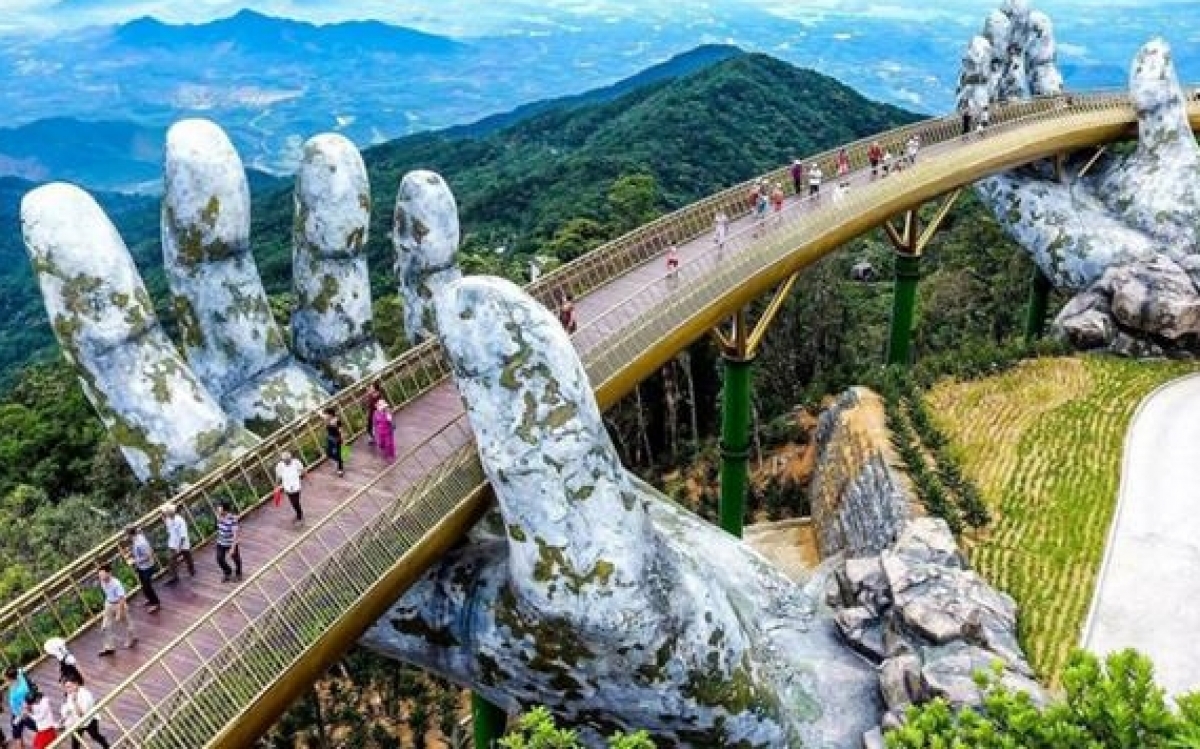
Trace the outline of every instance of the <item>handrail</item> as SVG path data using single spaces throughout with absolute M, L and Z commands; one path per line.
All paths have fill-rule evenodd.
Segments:
M 386 469 L 278 555 L 96 705 L 114 725 L 123 725 L 112 706 L 131 691 L 145 704 L 145 718 L 132 728 L 138 736 L 155 743 L 134 746 L 188 747 L 195 745 L 196 735 L 181 736 L 177 711 L 189 709 L 202 730 L 224 727 L 217 710 L 241 710 L 248 701 L 269 687 L 291 661 L 303 657 L 305 636 L 296 628 L 314 621 L 286 615 L 300 607 L 321 626 L 331 610 L 341 615 L 352 602 L 377 582 L 378 566 L 400 559 L 387 539 L 394 537 L 395 523 L 412 519 L 410 512 L 428 524 L 414 537 L 419 540 L 452 506 L 483 486 L 483 474 L 461 415 L 430 439 L 408 451 L 406 460 L 421 460 L 426 446 L 452 432 L 466 441 L 451 446 L 400 497 L 407 500 L 401 508 L 384 498 L 376 509 L 363 506 L 364 498 L 401 464 Z M 820 198 L 824 209 L 808 210 L 813 200 L 799 200 L 761 226 L 744 227 L 730 234 L 723 249 L 712 245 L 680 267 L 672 278 L 658 277 L 643 285 L 634 295 L 587 320 L 574 337 L 585 348 L 584 361 L 594 386 L 601 389 L 640 354 L 711 311 L 715 299 L 773 269 L 793 256 L 801 235 L 812 239 L 838 225 L 839 214 L 869 213 L 871 205 L 887 204 L 915 191 L 912 184 L 931 167 L 924 161 L 902 172 L 858 188 L 836 203 L 829 197 Z M 138 687 L 137 680 L 153 668 L 164 668 L 171 651 L 210 623 L 225 643 L 218 672 L 211 657 L 192 677 L 203 684 L 172 677 L 183 702 L 152 700 Z M 1122 97 L 1076 97 L 1065 112 L 1058 104 L 999 112 L 994 126 L 977 138 L 1000 141 L 1016 139 L 1024 126 L 1065 117 L 1093 117 L 1095 112 L 1111 112 L 1114 125 L 1129 122 L 1130 105 Z M 271 574 L 287 575 L 288 558 L 297 554 L 309 574 L 273 597 L 261 584 Z M 942 142 L 959 137 L 953 118 L 942 118 L 923 131 Z M 214 623 L 232 606 L 243 624 L 232 638 Z M 242 668 L 251 655 L 271 659 L 245 665 L 253 682 L 229 687 L 230 669 Z M 252 584 L 269 611 L 251 616 L 243 610 Z M 298 551 L 318 541 L 328 556 L 315 568 Z M 340 524 L 345 513 L 377 512 L 364 523 Z M 343 539 L 331 549 L 321 534 L 336 525 Z M 453 473 L 457 495 L 438 490 Z M 360 558 L 369 551 L 375 567 Z M 239 644 L 238 635 L 246 633 L 248 644 Z M 411 533 L 403 541 L 411 548 L 414 541 Z M 439 491 L 436 504 L 428 496 Z M 643 314 L 653 304 L 654 315 Z

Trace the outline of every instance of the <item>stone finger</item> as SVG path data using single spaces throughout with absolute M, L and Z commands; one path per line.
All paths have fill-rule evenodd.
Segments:
M 273 319 L 249 244 L 250 202 L 247 179 L 240 159 L 224 132 L 210 121 L 194 119 L 177 122 L 167 133 L 162 229 L 164 260 L 185 353 L 193 369 L 231 415 L 257 433 L 268 433 L 317 406 L 327 394 L 314 376 L 297 365 L 288 352 L 281 331 Z
M 1144 44 L 1134 59 L 1130 79 L 1130 94 L 1138 119 L 1138 147 L 1136 151 L 1107 169 L 1099 179 L 1097 191 L 1111 213 L 1160 242 L 1169 256 L 1178 260 L 1193 251 L 1200 238 L 1200 154 L 1188 120 L 1186 95 L 1179 83 L 1170 46 L 1160 38 Z
M 41 289 L 47 313 L 65 356 L 75 367 L 86 394 L 139 479 L 177 479 L 204 472 L 252 445 L 256 440 L 225 414 L 219 403 L 187 366 L 160 326 L 143 283 L 118 232 L 90 195 L 75 186 L 59 183 L 42 186 L 26 195 L 21 204 L 22 233 Z
M 1057 53 L 1053 25 L 1049 17 L 1041 11 L 1033 11 L 1030 15 L 1028 36 L 1026 46 L 1026 54 L 1030 94 L 1037 96 L 1059 95 L 1063 90 L 1063 79 L 1057 65 Z
M 436 298 L 438 334 L 449 359 L 477 441 L 481 461 L 495 491 L 508 536 L 510 579 L 521 605 L 542 615 L 576 621 L 591 619 L 596 628 L 614 627 L 621 611 L 652 617 L 656 608 L 643 598 L 647 559 L 653 544 L 646 507 L 619 460 L 601 418 L 588 378 L 564 329 L 550 312 L 509 281 L 490 277 L 466 277 L 441 290 Z
M 306 142 L 295 184 L 295 220 L 293 242 L 293 282 L 298 305 L 292 316 L 293 349 L 299 359 L 322 374 L 327 381 L 338 388 L 351 384 L 382 368 L 387 360 L 372 332 L 372 303 L 367 262 L 364 250 L 367 241 L 371 203 L 369 180 L 361 155 L 351 142 L 338 134 L 321 134 Z
M 394 217 L 393 240 L 395 251 L 395 269 L 405 316 L 405 330 L 410 342 L 415 344 L 434 334 L 436 330 L 434 299 L 452 282 L 460 278 L 461 273 L 455 263 L 460 234 L 456 202 L 449 187 L 439 174 L 428 171 L 413 171 L 405 175 L 397 192 Z

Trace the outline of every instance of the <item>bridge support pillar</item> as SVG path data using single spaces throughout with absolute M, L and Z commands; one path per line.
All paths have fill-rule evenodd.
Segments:
M 887 358 L 887 364 L 907 367 L 911 360 L 911 344 L 914 325 L 918 283 L 920 276 L 920 256 L 897 251 L 895 262 L 896 266 L 895 281 Z
M 719 512 L 719 522 L 722 529 L 740 538 L 743 531 L 748 480 L 748 466 L 752 412 L 752 378 L 753 362 L 768 328 L 781 311 L 799 275 L 794 274 L 779 287 L 752 330 L 747 326 L 746 310 L 741 310 L 734 316 L 731 334 L 727 336 L 718 329 L 713 331 L 722 352 L 723 368 L 722 425 Z
M 472 692 L 472 711 L 474 748 L 479 749 L 491 749 L 498 746 L 498 741 L 504 736 L 507 724 L 507 715 L 505 711 L 488 701 L 477 693 Z
M 1031 344 L 1040 339 L 1044 334 L 1050 294 L 1054 286 L 1040 268 L 1035 267 L 1032 278 L 1025 331 L 1025 340 L 1027 344 Z
M 920 275 L 920 259 L 925 249 L 943 225 L 951 209 L 961 194 L 961 188 L 953 191 L 945 197 L 922 228 L 922 222 L 917 207 L 904 213 L 902 225 L 898 228 L 890 221 L 883 223 L 883 229 L 896 251 L 896 267 L 893 306 L 886 360 L 888 365 L 908 366 L 911 361 L 911 346 L 915 315 L 917 288 Z
M 751 414 L 751 387 L 753 356 L 726 351 L 723 356 L 724 381 L 723 385 L 721 454 L 719 520 L 721 528 L 734 536 L 742 537 L 748 481 L 748 467 Z

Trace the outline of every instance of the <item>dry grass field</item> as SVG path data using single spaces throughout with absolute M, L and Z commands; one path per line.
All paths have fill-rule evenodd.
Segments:
M 1125 433 L 1137 405 L 1156 387 L 1200 368 L 1191 362 L 1134 362 L 1110 357 L 1033 359 L 995 377 L 969 382 L 942 381 L 927 394 L 927 403 L 967 476 L 977 483 L 994 520 L 985 531 L 964 538 L 972 564 L 984 577 L 1012 595 L 1020 606 L 1022 643 L 1040 676 L 1056 685 L 1070 648 L 1076 646 L 1091 597 L 1115 503 Z

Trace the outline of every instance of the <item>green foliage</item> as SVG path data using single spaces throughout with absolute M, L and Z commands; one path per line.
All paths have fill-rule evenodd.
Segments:
M 518 720 L 516 730 L 500 740 L 500 746 L 504 749 L 583 749 L 584 745 L 580 741 L 575 731 L 558 728 L 553 718 L 547 709 L 539 706 L 522 715 Z M 644 730 L 628 735 L 618 731 L 608 741 L 608 749 L 654 749 L 655 745 Z
M 1011 691 L 998 683 L 998 672 L 979 676 L 985 688 L 984 704 L 978 710 L 966 709 L 954 714 L 942 699 L 910 710 L 904 726 L 886 735 L 888 749 L 1168 749 L 1172 747 L 1195 747 L 1200 731 L 1200 694 L 1180 699 L 1178 713 L 1169 709 L 1162 690 L 1154 684 L 1151 661 L 1132 650 L 1110 654 L 1102 664 L 1095 655 L 1080 651 L 1073 653 L 1062 678 L 1066 698 L 1040 710 L 1025 693 Z

